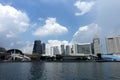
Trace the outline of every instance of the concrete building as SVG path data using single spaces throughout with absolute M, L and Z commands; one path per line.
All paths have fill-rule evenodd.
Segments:
M 120 53 L 120 36 L 109 36 L 111 37 L 106 37 L 106 41 L 107 53 L 109 54 L 113 54 Z
M 68 45 L 66 45 L 66 49 L 65 54 L 68 55 L 70 54 L 71 50 L 70 51 L 70 46 Z
M 101 48 L 100 43 L 100 39 L 96 34 L 93 39 L 93 51 L 94 49 L 93 53 L 96 54 L 96 55 L 101 53 Z
M 61 54 L 64 55 L 65 55 L 65 45 L 61 45 Z
M 46 50 L 45 43 L 43 43 L 41 44 L 42 48 L 42 54 L 45 54 L 46 52 Z

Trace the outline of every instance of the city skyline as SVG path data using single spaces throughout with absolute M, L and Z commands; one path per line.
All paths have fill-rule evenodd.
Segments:
M 33 44 L 34 40 L 40 40 L 46 43 L 47 44 L 54 45 L 62 43 L 66 43 L 67 44 L 72 42 L 75 43 L 86 43 L 92 42 L 92 40 L 95 34 L 98 34 L 101 39 L 101 45 L 102 43 L 104 50 L 105 44 L 104 46 L 105 41 L 104 40 L 105 36 L 112 35 L 118 35 L 120 34 L 119 29 L 120 31 L 120 23 L 119 25 L 120 18 L 119 13 L 120 15 L 120 4 L 119 6 L 120 1 L 118 0 L 114 1 L 114 0 L 109 1 L 109 0 L 58 0 L 51 0 L 53 1 L 47 0 L 38 0 L 34 1 L 30 0 L 23 1 L 25 0 L 16 1 L 18 0 L 1 0 L 0 3 L 0 35 L 1 39 L 0 42 L 0 46 L 4 47 L 8 49 L 13 48 L 17 48 L 21 50 L 26 53 L 32 53 Z

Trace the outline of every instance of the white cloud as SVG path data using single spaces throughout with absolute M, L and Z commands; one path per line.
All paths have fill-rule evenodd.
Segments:
M 101 29 L 97 24 L 93 23 L 92 24 L 80 27 L 78 30 L 77 32 L 76 30 L 76 32 L 73 36 L 72 42 L 74 43 L 79 42 L 77 43 L 82 42 L 89 42 L 90 40 L 91 39 L 92 39 L 95 34 L 99 34 L 99 32 Z
M 49 36 L 58 35 L 62 35 L 68 32 L 68 29 L 64 26 L 63 26 L 56 22 L 56 18 L 49 18 L 45 21 L 45 25 L 44 25 L 40 27 L 34 32 L 33 31 L 33 35 L 40 36 Z
M 11 31 L 10 30 L 7 34 L 6 32 L 6 37 L 9 38 L 15 37 L 17 35 L 15 34 Z
M 11 42 L 7 43 L 7 47 L 5 47 L 7 50 L 12 49 L 18 49 L 22 51 L 23 53 L 28 54 L 32 54 L 33 47 L 33 43 L 29 41 L 19 40 L 13 40 L 15 41 L 12 40 Z
M 13 7 L 9 5 L 4 5 L 0 3 L 0 39 L 1 37 L 0 41 L 0 45 L 6 48 L 7 49 L 15 48 L 19 49 L 24 46 L 23 51 L 26 49 L 26 51 L 28 50 L 29 52 L 28 47 L 31 51 L 31 48 L 29 48 L 29 45 L 26 45 L 25 47 L 25 43 L 24 41 L 20 41 L 17 36 L 20 36 L 18 35 L 24 32 L 29 28 L 30 24 L 30 22 L 29 24 L 30 20 L 27 14 L 24 12 Z
M 44 19 L 41 17 L 38 18 L 39 21 L 43 21 Z
M 68 41 L 64 40 L 63 41 L 57 40 L 48 40 L 48 44 L 50 44 L 52 46 L 60 46 L 62 44 L 67 45 L 68 43 Z
M 96 19 L 97 17 L 97 22 L 102 28 L 102 33 L 101 33 L 104 37 L 108 35 L 119 35 L 120 33 L 120 0 L 109 0 L 111 1 L 107 0 L 99 0 L 97 1 L 98 5 L 98 13 Z
M 8 5 L 4 5 L 0 4 L 0 35 L 4 35 L 2 36 L 9 38 L 14 37 L 19 34 L 26 31 L 29 26 L 29 18 L 26 13 L 23 12 L 14 8 L 14 7 Z
M 25 44 L 20 50 L 22 50 L 22 52 L 28 54 L 32 54 L 33 46 L 34 45 L 30 43 L 32 42 L 26 41 Z
M 75 15 L 78 16 L 84 15 L 86 13 L 90 11 L 95 3 L 94 2 L 90 2 L 80 1 L 76 1 L 74 4 L 75 8 L 76 6 L 77 8 L 79 11 L 80 12 L 76 12 Z

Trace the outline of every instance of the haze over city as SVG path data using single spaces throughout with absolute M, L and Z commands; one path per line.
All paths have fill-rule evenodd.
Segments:
M 4 47 L 8 49 L 13 48 L 17 48 L 21 50 L 25 53 L 32 53 L 33 45 L 34 40 L 39 40 L 39 39 L 47 44 L 53 45 L 57 45 L 62 43 L 67 44 L 71 43 L 92 42 L 93 37 L 96 33 L 101 39 L 102 45 L 105 46 L 104 43 L 104 39 L 106 36 L 113 35 L 119 35 L 120 33 L 119 31 L 120 27 L 120 15 L 119 17 L 120 11 L 120 4 L 119 6 L 120 1 L 118 0 L 51 0 L 34 0 L 36 1 L 30 0 L 0 0 L 0 38 L 1 36 L 0 42 L 0 46 Z

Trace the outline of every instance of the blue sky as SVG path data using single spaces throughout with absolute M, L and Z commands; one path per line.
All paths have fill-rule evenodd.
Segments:
M 120 11 L 119 6 L 120 1 L 119 0 L 113 1 L 115 0 L 111 0 L 111 2 L 108 0 L 62 0 L 0 0 L 0 16 L 1 14 L 0 21 L 0 32 L 1 36 L 0 45 L 8 49 L 11 48 L 18 48 L 26 52 L 27 52 L 27 49 L 30 53 L 29 49 L 32 49 L 32 47 L 34 40 L 39 39 L 46 43 L 49 43 L 49 40 L 53 40 L 73 42 L 92 42 L 92 39 L 95 34 L 97 34 L 101 37 L 103 38 L 108 35 L 115 34 L 119 34 L 119 15 Z M 115 19 L 114 21 L 111 21 L 111 19 Z M 104 31 L 109 30 L 108 33 Z M 113 17 L 111 18 L 111 16 L 115 16 Z M 110 20 L 110 24 L 108 24 L 109 22 Z

